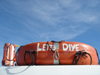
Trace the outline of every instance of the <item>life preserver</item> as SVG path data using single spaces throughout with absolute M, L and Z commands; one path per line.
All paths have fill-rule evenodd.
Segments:
M 15 56 L 15 44 L 11 45 L 10 43 L 5 43 L 4 48 L 4 52 L 3 56 L 2 65 L 7 66 L 14 66 L 14 62 L 16 61 Z
M 26 64 L 33 65 L 51 65 L 55 64 L 55 60 L 59 60 L 59 64 L 69 65 L 73 64 L 74 66 L 74 64 L 81 65 L 98 65 L 98 58 L 96 50 L 91 46 L 87 44 L 76 42 L 69 42 L 61 41 L 63 42 L 58 42 L 52 41 L 54 42 L 41 42 L 31 43 L 23 46 L 19 49 L 18 54 L 16 60 L 17 58 L 17 64 L 20 65 L 28 65 Z M 58 57 L 55 56 L 57 55 Z M 34 60 L 32 59 L 34 58 Z M 32 61 L 33 60 L 33 63 Z

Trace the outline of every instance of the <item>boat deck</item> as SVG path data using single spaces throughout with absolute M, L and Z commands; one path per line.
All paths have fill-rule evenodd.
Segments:
M 40 65 L 38 66 L 12 66 L 4 67 L 0 67 L 0 75 L 100 75 L 100 66 L 98 65 L 79 65 L 81 66 L 77 65 L 54 65 L 46 66 Z

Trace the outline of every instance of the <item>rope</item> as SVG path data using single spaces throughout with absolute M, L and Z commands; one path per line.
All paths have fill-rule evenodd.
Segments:
M 17 56 L 19 51 L 22 46 L 20 46 L 16 52 L 15 54 L 16 60 L 17 65 L 19 65 L 18 61 L 17 60 Z M 15 65 L 16 65 L 16 64 L 15 63 Z
M 54 56 L 56 60 L 59 60 L 60 58 L 58 51 L 59 50 L 55 50 L 55 55 Z M 57 57 L 56 58 L 56 56 L 57 56 Z
M 52 51 L 54 52 L 54 58 L 57 60 L 59 60 L 60 56 L 59 55 L 58 50 L 53 50 L 50 46 L 48 41 L 47 40 L 47 44 L 51 50 Z M 53 40 L 52 42 L 54 42 Z M 57 56 L 57 57 L 56 58 L 56 56 Z
M 33 54 L 35 53 L 35 65 L 36 63 L 36 51 L 31 49 L 29 50 L 30 51 L 26 50 L 24 56 L 24 60 L 26 65 L 34 65 L 34 58 Z M 31 64 L 28 64 L 26 61 L 26 53 L 29 53 L 30 54 L 30 58 Z M 32 56 L 32 61 L 31 59 Z
M 50 46 L 48 41 L 47 40 L 47 44 L 51 50 L 51 51 L 55 52 Z
M 76 52 L 74 59 L 72 64 L 74 65 L 78 65 L 77 64 L 79 60 L 82 55 L 86 57 L 88 57 L 86 55 L 87 53 L 90 57 L 90 66 L 92 63 L 92 59 L 91 55 L 83 50 L 82 51 Z M 79 57 L 78 58 L 78 56 L 79 56 Z

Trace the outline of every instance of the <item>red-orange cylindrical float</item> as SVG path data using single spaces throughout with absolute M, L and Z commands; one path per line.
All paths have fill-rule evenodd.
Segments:
M 40 42 L 32 43 L 22 46 L 18 51 L 17 58 L 16 56 L 17 64 L 18 65 L 35 65 L 33 64 L 38 65 L 51 65 L 55 64 L 66 65 L 73 65 L 71 64 L 75 65 L 73 64 L 78 65 L 98 65 L 98 58 L 96 50 L 91 46 L 90 45 L 78 42 L 69 42 L 61 41 L 63 42 L 58 42 L 52 41 L 54 42 Z M 56 51 L 58 52 L 55 52 Z

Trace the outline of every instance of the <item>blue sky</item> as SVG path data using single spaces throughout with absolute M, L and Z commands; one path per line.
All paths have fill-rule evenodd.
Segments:
M 100 53 L 100 13 L 100 0 L 0 0 L 0 61 L 2 60 L 3 54 L 3 49 L 4 43 L 10 42 L 12 44 L 18 44 L 19 46 L 27 44 L 34 42 L 45 41 L 49 41 L 53 40 L 58 41 L 62 40 L 69 41 L 73 41 L 85 43 L 90 45 L 97 49 L 97 50 L 100 56 Z M 1 67 L 1 63 L 0 65 Z

